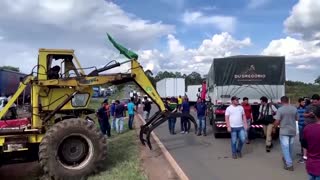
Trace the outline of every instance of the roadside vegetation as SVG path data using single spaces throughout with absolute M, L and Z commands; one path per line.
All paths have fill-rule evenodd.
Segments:
M 105 166 L 106 170 L 96 175 L 89 177 L 89 180 L 106 180 L 104 179 L 113 180 L 128 180 L 126 179 L 135 180 L 146 180 L 147 178 L 141 168 L 140 163 L 138 141 L 135 131 L 129 131 L 128 128 L 127 120 L 125 120 L 125 130 L 122 134 L 118 135 L 115 131 L 112 131 L 112 137 L 109 139 L 107 139 L 108 145 L 108 157 Z M 89 108 L 98 109 L 105 98 L 95 98 L 91 100 Z M 119 91 L 111 96 L 107 97 L 109 101 L 109 103 L 113 100 L 120 99 L 125 97 L 124 92 L 120 87 Z M 95 121 L 97 122 L 97 120 L 94 116 Z
M 313 93 L 314 94 L 316 93 L 320 94 L 320 85 L 318 84 L 306 83 L 294 81 L 286 81 L 286 95 L 291 99 L 291 103 L 294 103 L 298 101 L 298 98 L 303 97 L 311 97 Z
M 117 135 L 113 132 L 111 139 L 108 139 L 108 157 L 105 166 L 106 170 L 96 175 L 89 177 L 89 180 L 107 180 L 105 179 L 112 180 L 146 180 L 147 178 L 140 167 L 139 149 L 138 146 L 137 137 L 134 131 L 128 131 L 126 125 L 126 130 L 122 135 Z

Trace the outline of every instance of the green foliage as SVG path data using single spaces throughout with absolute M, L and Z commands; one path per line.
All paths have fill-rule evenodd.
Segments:
M 320 84 L 320 76 L 319 76 L 315 79 L 315 83 Z
M 155 81 L 157 82 L 163 79 L 168 78 L 181 78 L 181 76 L 178 76 L 181 75 L 181 72 L 179 75 L 178 71 L 177 73 L 165 71 L 164 72 L 160 71 L 155 77 Z
M 186 86 L 191 85 L 197 85 L 202 83 L 202 78 L 200 74 L 196 72 L 192 72 L 191 74 L 187 75 L 186 80 Z
M 113 131 L 114 137 L 108 140 L 108 159 L 105 164 L 106 170 L 96 175 L 89 177 L 89 180 L 106 180 L 104 179 L 113 180 L 125 179 L 136 180 L 146 180 L 147 178 L 141 170 L 140 165 L 139 153 L 138 144 L 136 137 L 137 137 L 134 131 L 127 131 L 122 134 L 118 135 Z M 127 130 L 127 125 L 126 128 Z
M 18 67 L 8 66 L 2 66 L 1 65 L 0 70 L 8 70 L 18 72 L 20 72 L 20 69 Z
M 297 101 L 299 97 L 310 97 L 314 94 L 316 93 L 320 94 L 320 86 L 316 84 L 300 82 L 298 81 L 286 81 L 286 94 L 291 100 L 293 102 Z

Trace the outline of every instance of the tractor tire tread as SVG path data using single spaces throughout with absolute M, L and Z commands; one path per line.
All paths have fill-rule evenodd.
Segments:
M 40 144 L 39 149 L 39 161 L 44 173 L 51 177 L 55 179 L 81 179 L 88 176 L 93 173 L 96 173 L 104 167 L 105 167 L 105 162 L 107 155 L 107 144 L 106 139 L 102 134 L 97 127 L 83 119 L 77 118 L 71 118 L 59 122 L 53 125 L 47 132 L 43 138 Z M 94 147 L 94 151 L 91 159 L 86 166 L 79 170 L 72 170 L 64 168 L 58 161 L 58 158 L 52 156 L 52 154 L 57 154 L 59 141 L 59 137 L 67 136 L 69 134 L 65 132 L 73 130 L 78 132 L 76 133 L 85 133 L 87 138 L 89 138 L 92 143 Z

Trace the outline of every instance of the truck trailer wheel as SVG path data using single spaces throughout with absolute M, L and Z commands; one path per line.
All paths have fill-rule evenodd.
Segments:
M 87 176 L 100 170 L 103 166 L 107 153 L 107 145 L 106 140 L 95 125 L 83 119 L 74 118 L 72 119 L 67 119 L 57 123 L 50 128 L 45 135 L 39 147 L 39 158 L 40 164 L 46 174 L 47 174 L 55 179 L 79 179 L 87 177 Z

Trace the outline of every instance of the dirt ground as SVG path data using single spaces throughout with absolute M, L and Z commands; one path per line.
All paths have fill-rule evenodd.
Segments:
M 28 162 L 13 164 L 8 164 L 1 167 L 0 168 L 0 174 L 1 180 L 34 180 L 38 179 L 37 177 L 41 175 L 41 170 L 39 165 L 37 161 L 33 162 Z
M 151 151 L 147 146 L 144 146 L 140 143 L 139 142 L 140 148 L 140 153 L 142 170 L 144 171 L 147 176 L 149 180 L 177 180 L 179 179 L 177 175 L 162 153 L 161 149 L 157 146 L 154 140 L 153 139 L 151 140 L 153 148 Z M 135 127 L 139 127 L 143 124 L 142 123 L 140 119 L 136 117 L 135 120 Z M 137 139 L 139 136 L 140 128 L 136 128 Z

